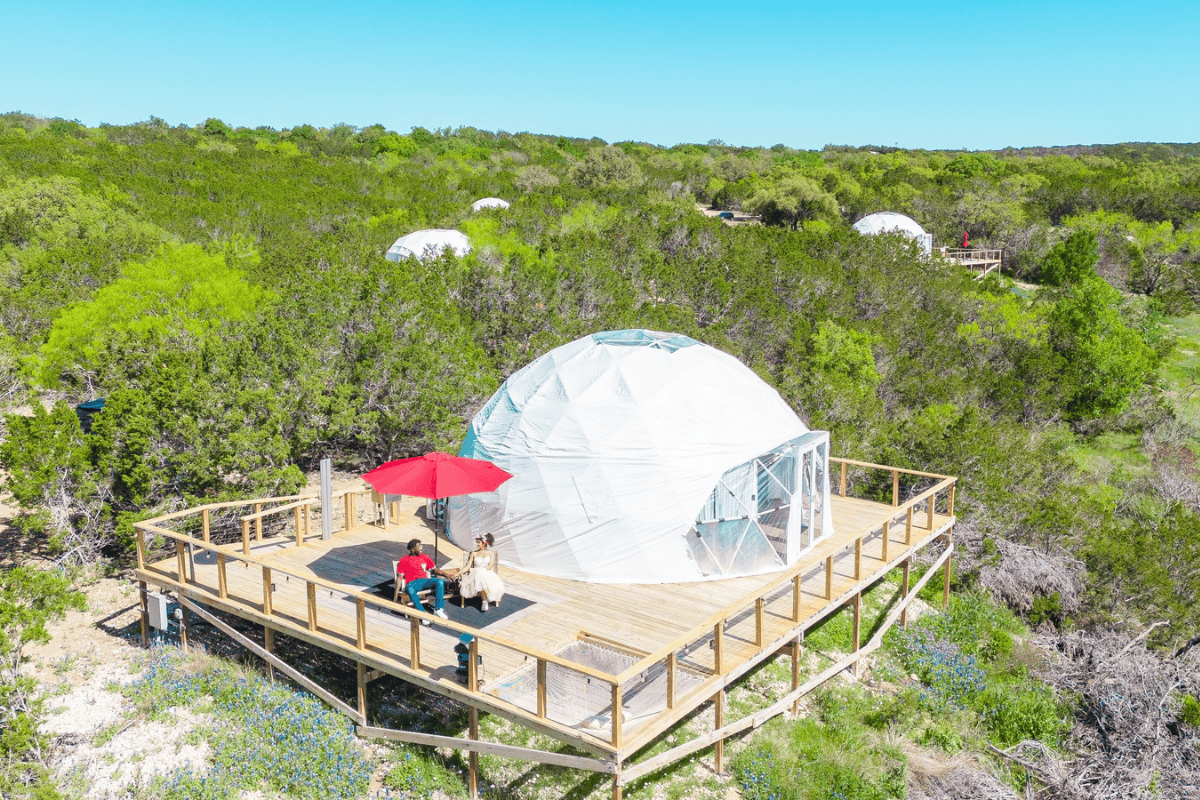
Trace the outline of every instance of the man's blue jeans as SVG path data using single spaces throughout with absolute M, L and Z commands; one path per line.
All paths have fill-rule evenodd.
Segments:
M 443 609 L 444 601 L 444 581 L 440 578 L 426 578 L 410 581 L 405 584 L 405 590 L 413 604 L 415 608 L 425 609 L 418 596 L 419 592 L 431 587 L 435 588 L 435 609 Z

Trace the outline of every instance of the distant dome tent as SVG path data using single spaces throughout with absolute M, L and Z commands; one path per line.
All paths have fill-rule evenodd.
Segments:
M 412 256 L 420 260 L 439 257 L 448 246 L 456 256 L 461 257 L 471 252 L 471 246 L 468 237 L 456 230 L 438 229 L 425 229 L 408 234 L 396 240 L 386 253 L 386 258 L 391 261 L 400 262 Z
M 534 573 L 598 583 L 673 583 L 769 572 L 793 564 L 802 553 L 833 532 L 829 510 L 828 433 L 809 430 L 776 391 L 734 357 L 682 335 L 640 329 L 593 334 L 544 354 L 509 378 L 473 420 L 459 454 L 491 461 L 515 476 L 494 493 L 450 499 L 447 529 L 454 543 L 469 550 L 476 534 L 494 533 L 502 560 Z
M 873 213 L 862 218 L 852 226 L 855 230 L 864 235 L 874 235 L 898 231 L 912 238 L 916 239 L 923 252 L 928 256 L 932 250 L 932 234 L 927 233 L 916 221 L 903 214 L 885 211 Z
M 489 197 L 478 200 L 472 204 L 472 211 L 477 212 L 490 208 L 506 209 L 510 207 L 510 203 L 500 198 L 494 197 Z

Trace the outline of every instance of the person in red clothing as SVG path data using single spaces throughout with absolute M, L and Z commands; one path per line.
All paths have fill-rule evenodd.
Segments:
M 444 609 L 444 578 L 450 577 L 447 573 L 437 568 L 433 560 L 422 552 L 422 545 L 419 539 L 411 539 L 407 546 L 409 554 L 397 561 L 397 577 L 404 577 L 406 591 L 415 608 L 426 610 L 419 598 L 418 593 L 428 588 L 435 588 L 435 605 L 434 614 L 443 619 L 448 619 Z M 424 624 L 429 624 L 427 620 L 422 620 Z

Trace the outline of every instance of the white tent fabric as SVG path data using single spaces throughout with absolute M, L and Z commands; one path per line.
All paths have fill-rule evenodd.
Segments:
M 600 583 L 670 583 L 779 569 L 781 563 L 757 562 L 743 572 L 699 563 L 693 542 L 705 524 L 725 524 L 704 510 L 728 511 L 711 500 L 725 491 L 722 479 L 731 468 L 755 471 L 738 515 L 743 519 L 779 512 L 779 492 L 767 499 L 760 457 L 811 433 L 777 393 L 734 357 L 678 334 L 633 330 L 594 334 L 548 352 L 511 376 L 472 421 L 460 454 L 493 462 L 515 475 L 495 492 L 450 498 L 448 519 L 450 536 L 460 547 L 470 549 L 476 533 L 493 532 L 502 561 L 541 574 Z M 833 532 L 828 513 L 808 517 L 807 546 Z M 814 503 L 822 509 L 829 508 L 828 469 L 822 464 Z M 800 550 L 792 543 L 783 557 L 789 564 Z M 823 454 L 828 455 L 828 435 L 820 433 Z M 817 472 L 802 479 L 807 487 Z
M 386 253 L 386 258 L 391 261 L 400 262 L 414 255 L 419 261 L 440 256 L 446 247 L 450 247 L 456 256 L 461 257 L 472 251 L 469 238 L 457 230 L 435 229 L 426 229 L 411 233 L 396 240 Z
M 932 235 L 927 233 L 918 223 L 906 215 L 895 212 L 886 211 L 873 213 L 862 218 L 852 226 L 855 230 L 864 235 L 873 235 L 897 231 L 917 240 L 926 255 L 932 251 Z
M 472 204 L 472 209 L 475 213 L 485 209 L 495 208 L 506 209 L 510 207 L 510 203 L 500 198 L 494 197 L 488 197 L 478 200 Z

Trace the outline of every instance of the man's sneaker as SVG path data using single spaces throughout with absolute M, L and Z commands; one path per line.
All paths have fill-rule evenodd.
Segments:
M 481 609 L 484 613 L 489 610 L 489 603 L 485 598 L 481 603 Z
M 434 611 L 434 615 L 444 620 L 448 619 L 447 615 L 442 608 L 439 608 Z
M 427 619 L 422 618 L 420 621 L 422 625 L 429 626 L 431 625 L 431 622 Z

